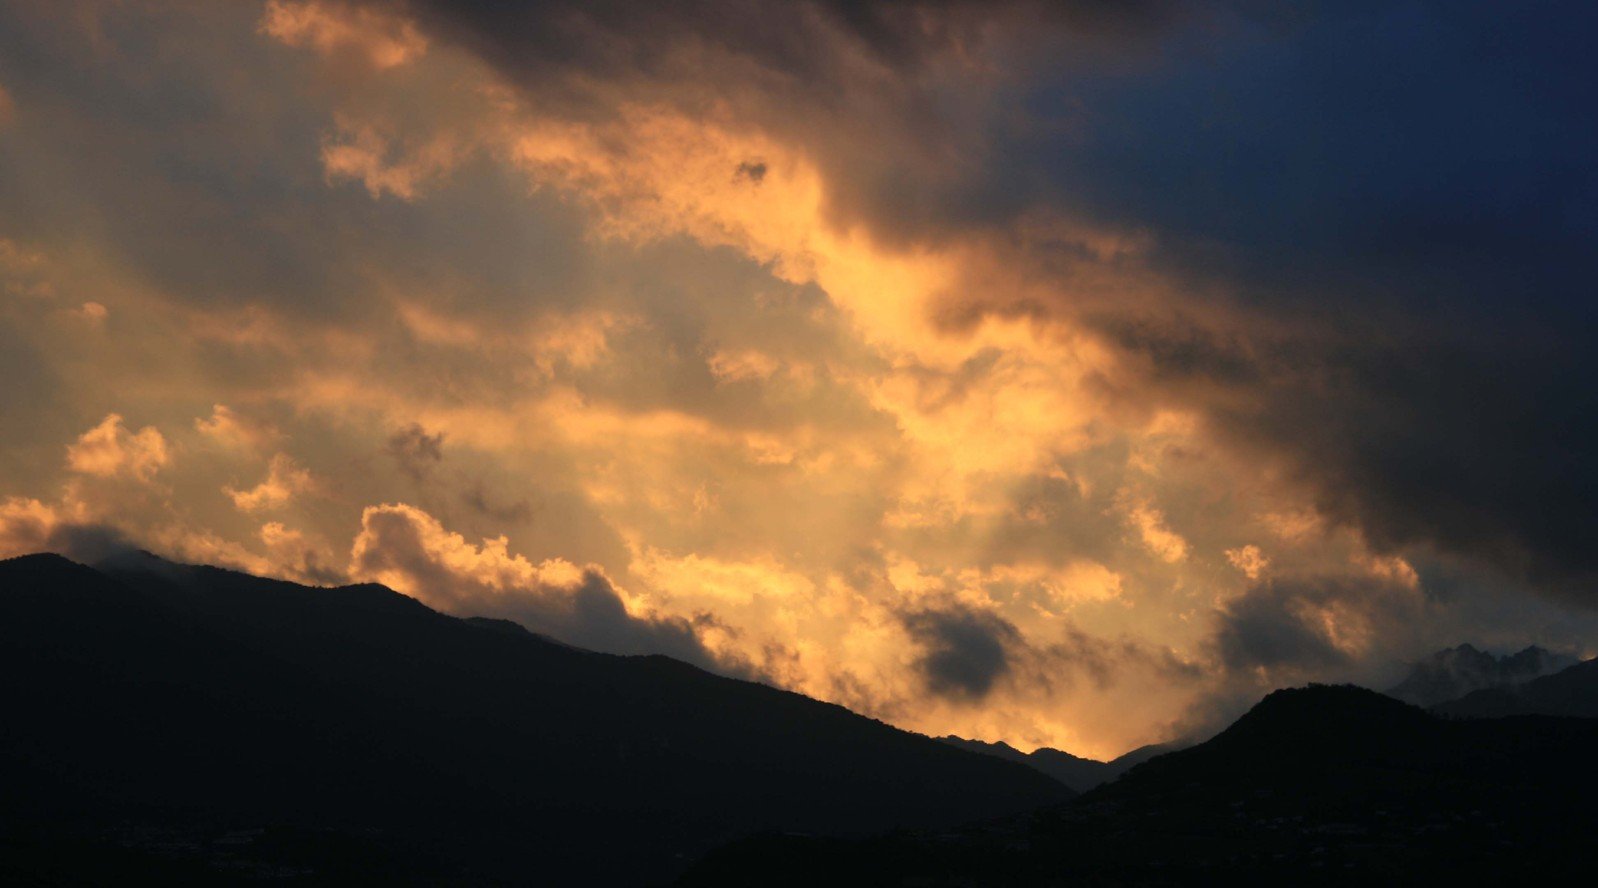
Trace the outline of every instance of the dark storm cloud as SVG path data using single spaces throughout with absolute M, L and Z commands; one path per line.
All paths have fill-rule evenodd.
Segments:
M 989 130 L 1031 129 L 1012 96 L 996 101 L 981 84 L 1007 77 L 1014 56 L 1113 53 L 1126 46 L 1142 46 L 1173 22 L 1192 16 L 1178 3 L 1155 0 L 1115 3 L 1081 0 L 974 2 L 966 0 L 766 0 L 698 0 L 670 4 L 568 0 L 523 4 L 437 0 L 375 2 L 412 12 L 430 34 L 482 56 L 541 106 L 579 117 L 607 117 L 621 104 L 667 103 L 693 115 L 725 112 L 738 128 L 761 128 L 801 147 L 833 183 L 829 210 L 845 217 L 866 217 L 883 241 L 906 242 L 975 219 L 1002 221 L 1033 206 L 1034 168 L 1010 168 L 996 145 L 986 144 Z M 1036 35 L 1064 34 L 1064 45 L 1037 47 Z
M 1012 648 L 1022 645 L 1022 638 L 1016 627 L 998 615 L 957 605 L 952 605 L 944 609 L 929 609 L 905 613 L 900 616 L 907 631 L 924 650 L 917 663 L 930 691 L 938 695 L 959 700 L 979 700 L 987 696 L 997 682 L 1010 672 L 1012 665 Z
M 996 15 L 1024 16 L 1037 24 L 1063 25 L 1085 33 L 1126 35 L 1152 28 L 1171 17 L 1175 4 L 1153 0 L 1113 3 L 1078 0 L 991 3 L 974 0 L 801 0 L 797 2 L 740 2 L 736 0 L 700 0 L 664 5 L 622 0 L 561 0 L 516 4 L 469 0 L 413 0 L 389 5 L 411 10 L 427 22 L 508 66 L 527 72 L 574 70 L 605 76 L 681 73 L 667 70 L 669 49 L 692 41 L 748 61 L 759 69 L 817 89 L 838 89 L 840 54 L 861 52 L 880 65 L 905 72 L 917 68 L 931 55 L 979 36 L 980 29 Z
M 1285 668 L 1321 668 L 1346 664 L 1349 658 L 1326 637 L 1322 627 L 1315 626 L 1296 606 L 1302 602 L 1297 589 L 1269 587 L 1255 587 L 1224 610 L 1214 641 L 1222 663 L 1230 670 L 1242 671 L 1258 667 L 1274 670 Z
M 1579 341 L 1593 334 L 1578 327 L 1532 340 L 1466 343 L 1429 340 L 1411 345 L 1350 347 L 1350 354 L 1326 362 L 1313 377 L 1283 379 L 1255 412 L 1223 416 L 1236 431 L 1289 455 L 1296 472 L 1317 486 L 1319 507 L 1334 518 L 1361 529 L 1373 544 L 1386 550 L 1423 543 L 1486 561 L 1513 575 L 1561 592 L 1588 589 L 1598 572 L 1598 554 L 1591 544 L 1598 519 L 1598 468 L 1589 460 L 1593 441 L 1598 438 L 1598 398 L 1588 381 L 1598 377 L 1598 363 Z
M 1039 143 L 1017 153 L 1052 151 L 1051 181 L 1097 219 L 1147 228 L 1157 234 L 1156 262 L 1203 294 L 1218 283 L 1239 300 L 1232 333 L 1208 331 L 1200 299 L 1158 325 L 1106 313 L 1092 320 L 1123 347 L 1151 362 L 1153 383 L 1184 382 L 1225 402 L 1209 401 L 1226 432 L 1280 455 L 1320 492 L 1320 506 L 1386 548 L 1429 543 L 1480 558 L 1548 587 L 1581 588 L 1598 575 L 1598 553 L 1587 542 L 1598 528 L 1598 469 L 1585 457 L 1598 430 L 1598 313 L 1589 294 L 1598 271 L 1598 205 L 1588 159 L 1598 148 L 1598 127 L 1592 115 L 1598 70 L 1587 47 L 1598 28 L 1591 5 L 1565 3 L 1527 9 L 1452 3 L 1324 7 L 1316 16 L 1273 27 L 1238 18 L 1223 35 L 1171 33 L 1160 66 L 1087 84 L 1064 77 L 1035 96 L 1037 106 L 1085 108 L 1088 119 L 1072 146 Z

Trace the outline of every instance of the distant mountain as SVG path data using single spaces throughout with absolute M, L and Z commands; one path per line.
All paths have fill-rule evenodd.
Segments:
M 180 884 L 251 877 L 375 883 L 405 882 L 599 884 L 659 883 L 715 845 L 759 830 L 844 835 L 900 828 L 945 828 L 967 820 L 1007 815 L 1071 797 L 1071 792 L 1027 768 L 960 750 L 792 693 L 714 675 L 665 657 L 617 657 L 569 648 L 500 622 L 452 619 L 377 584 L 320 589 L 141 556 L 89 568 L 49 554 L 0 562 L 0 861 L 0 883 L 78 883 L 112 872 L 120 883 L 147 877 Z
M 1039 748 L 1031 753 L 1023 753 L 1004 742 L 991 743 L 949 735 L 938 739 L 943 742 L 964 749 L 1024 764 L 1049 776 L 1077 792 L 1085 792 L 1117 778 L 1135 765 L 1161 754 L 1181 748 L 1181 744 L 1155 744 L 1137 748 L 1109 762 L 1080 757 L 1048 747 Z
M 1432 711 L 1451 716 L 1476 717 L 1497 717 L 1517 715 L 1541 715 L 1598 718 L 1598 660 L 1587 660 L 1555 673 L 1517 685 L 1480 690 L 1434 707 Z
M 1590 877 L 1598 770 L 1590 763 L 1598 742 L 1598 720 L 1533 717 L 1451 721 L 1363 688 L 1315 686 L 1272 693 L 1219 735 L 1194 747 L 1161 755 L 1067 804 L 960 829 L 840 841 L 764 834 L 717 851 L 687 872 L 679 883 L 688 886 L 859 884 L 969 885 L 1152 884 L 1483 884 Z
M 1432 706 L 1458 698 L 1477 690 L 1514 685 L 1565 669 L 1578 662 L 1576 658 L 1532 646 L 1512 655 L 1497 656 L 1468 644 L 1438 652 L 1414 664 L 1405 679 L 1387 691 L 1389 696 L 1423 707 Z
M 1023 764 L 1051 777 L 1078 793 L 1083 792 L 1113 778 L 1109 763 L 1075 756 L 1052 748 L 1041 748 L 1026 754 L 1003 742 L 991 743 L 949 735 L 938 739 L 951 746 Z

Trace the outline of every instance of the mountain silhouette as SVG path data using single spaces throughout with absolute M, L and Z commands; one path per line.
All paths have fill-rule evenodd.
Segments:
M 769 835 L 746 839 L 711 854 L 682 877 L 682 885 L 811 885 L 846 880 L 867 884 L 987 885 L 1280 883 L 1311 884 L 1525 881 L 1529 877 L 1588 877 L 1593 863 L 1590 835 L 1598 821 L 1591 803 L 1598 779 L 1590 758 L 1598 745 L 1598 720 L 1556 718 L 1447 719 L 1371 691 L 1352 687 L 1315 686 L 1273 692 L 1214 739 L 1156 757 L 1069 803 L 955 830 L 910 832 L 849 841 Z
M 192 883 L 220 871 L 316 881 L 599 884 L 660 883 L 711 847 L 760 830 L 846 835 L 904 828 L 935 828 L 1019 812 L 1071 797 L 1071 792 L 1028 768 L 959 750 L 799 695 L 710 673 L 661 656 L 608 656 L 561 645 L 502 621 L 453 619 L 377 584 L 314 588 L 134 554 L 90 568 L 50 554 L 0 561 L 0 676 L 0 881 L 77 883 L 106 872 Z
M 1043 747 L 1026 754 L 1004 742 L 991 743 L 949 735 L 939 738 L 942 742 L 964 749 L 1024 764 L 1055 779 L 1076 792 L 1084 792 L 1115 779 L 1134 766 L 1160 754 L 1182 748 L 1183 744 L 1153 744 L 1140 747 L 1107 762 L 1080 757 L 1053 748 Z
M 1434 707 L 1434 711 L 1446 715 L 1477 718 L 1522 715 L 1539 715 L 1598 718 L 1598 660 L 1587 660 L 1557 672 L 1516 685 L 1479 690 Z
M 1511 655 L 1497 656 L 1468 644 L 1438 652 L 1414 664 L 1404 679 L 1387 691 L 1388 695 L 1419 706 L 1432 706 L 1456 699 L 1474 691 L 1517 684 L 1564 669 L 1578 662 L 1576 658 L 1531 646 Z

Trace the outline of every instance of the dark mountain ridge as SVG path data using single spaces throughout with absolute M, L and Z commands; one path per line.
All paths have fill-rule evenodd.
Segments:
M 1591 760 L 1598 743 L 1598 720 L 1530 716 L 1476 720 L 1443 718 L 1360 687 L 1315 686 L 1274 692 L 1216 737 L 1190 748 L 1161 755 L 1067 804 L 953 831 L 905 833 L 849 842 L 767 836 L 735 844 L 708 857 L 685 876 L 682 885 L 744 885 L 757 871 L 766 885 L 814 885 L 846 878 L 869 884 L 967 885 L 1154 884 L 1421 884 L 1442 881 L 1475 884 L 1539 877 L 1588 877 L 1596 857 L 1590 838 L 1598 819 L 1592 804 L 1598 777 Z
M 1100 785 L 1114 780 L 1131 768 L 1153 757 L 1186 746 L 1178 743 L 1144 745 L 1107 762 L 1076 756 L 1063 751 L 1047 747 L 1039 748 L 1030 753 L 1024 753 L 1002 741 L 991 743 L 949 735 L 937 739 L 956 747 L 1024 764 L 1059 781 L 1076 792 L 1086 792 Z
M 496 622 L 455 620 L 376 584 L 321 589 L 141 556 L 122 556 L 93 569 L 50 554 L 0 561 L 0 781 L 7 785 L 0 812 L 13 877 L 47 878 L 29 870 L 29 835 L 46 843 L 75 835 L 83 846 L 63 856 L 86 860 L 101 852 L 109 829 L 185 837 L 249 828 L 299 843 L 276 858 L 290 874 L 340 881 L 340 872 L 366 880 L 630 884 L 660 881 L 714 845 L 760 829 L 845 834 L 942 825 L 1012 813 L 1070 797 L 1070 792 L 1027 768 L 962 751 L 796 694 L 711 674 L 665 657 L 617 657 L 570 648 Z

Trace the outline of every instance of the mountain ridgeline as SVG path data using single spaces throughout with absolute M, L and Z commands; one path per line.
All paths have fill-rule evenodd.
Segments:
M 1468 692 L 1427 709 L 1350 685 L 1277 690 L 1211 740 L 1184 748 L 1146 747 L 1110 762 L 954 738 L 927 739 L 789 692 L 718 676 L 663 656 L 617 657 L 570 647 L 503 620 L 452 618 L 376 584 L 318 589 L 130 552 L 92 568 L 45 554 L 0 563 L 0 884 L 231 884 L 256 879 L 291 884 L 404 884 L 965 885 L 1486 882 L 1589 875 L 1597 861 L 1590 838 L 1598 828 L 1598 660 L 1568 665 L 1537 648 L 1503 659 L 1462 645 L 1420 664 L 1404 693 L 1426 700 L 1452 686 Z
M 852 841 L 769 835 L 741 841 L 710 855 L 683 877 L 683 886 L 813 885 L 839 881 L 881 885 L 1250 884 L 1511 884 L 1529 877 L 1586 879 L 1598 859 L 1591 842 L 1598 773 L 1591 760 L 1598 747 L 1598 720 L 1530 716 L 1469 720 L 1443 717 L 1365 689 L 1348 686 L 1313 686 L 1272 693 L 1221 734 L 1204 743 L 1153 758 L 1072 802 L 956 830 L 909 832 Z
M 145 876 L 192 883 L 221 871 L 314 881 L 599 884 L 659 884 L 718 844 L 761 830 L 848 836 L 901 828 L 941 828 L 1067 800 L 1072 792 L 1027 767 L 959 750 L 793 693 L 715 675 L 664 657 L 618 657 L 569 648 L 501 622 L 452 619 L 379 585 L 312 588 L 138 554 L 93 568 L 46 554 L 0 562 L 0 825 L 0 882 L 90 882 L 97 865 L 121 882 Z
M 1055 779 L 1076 792 L 1086 792 L 1100 785 L 1114 780 L 1133 767 L 1155 756 L 1181 748 L 1181 744 L 1153 744 L 1140 747 L 1107 762 L 1080 757 L 1059 750 L 1046 747 L 1037 749 L 1030 753 L 1024 753 L 1004 742 L 990 743 L 951 735 L 939 738 L 942 742 L 964 749 L 1024 764 Z

